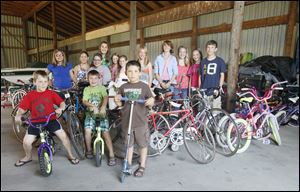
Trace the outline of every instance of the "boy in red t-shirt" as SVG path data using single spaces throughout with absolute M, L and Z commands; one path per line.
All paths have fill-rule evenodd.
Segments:
M 36 90 L 31 91 L 26 95 L 24 97 L 20 103 L 19 108 L 17 114 L 15 118 L 16 122 L 21 122 L 21 116 L 26 113 L 27 110 L 29 110 L 31 114 L 31 118 L 37 118 L 42 116 L 46 116 L 55 111 L 56 113 L 61 114 L 65 107 L 65 103 L 56 92 L 47 89 L 49 82 L 48 76 L 46 72 L 41 70 L 39 70 L 33 73 L 33 81 L 36 86 Z M 54 133 L 62 142 L 67 151 L 69 161 L 73 164 L 78 164 L 79 160 L 72 155 L 70 141 L 65 132 L 62 128 L 58 121 L 56 120 L 56 116 L 52 116 L 46 128 L 49 132 Z M 15 164 L 16 167 L 19 167 L 23 165 L 32 161 L 32 144 L 36 139 L 39 134 L 39 129 L 29 126 L 25 136 L 23 140 L 23 146 L 25 153 L 25 157 L 17 161 Z M 43 122 L 46 120 L 43 119 L 32 122 L 37 123 Z M 54 104 L 60 106 L 55 110 L 54 108 Z

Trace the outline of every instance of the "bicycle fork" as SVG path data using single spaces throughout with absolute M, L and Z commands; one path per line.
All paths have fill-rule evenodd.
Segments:
M 97 134 L 95 140 L 93 144 L 93 152 L 95 156 L 96 152 L 96 145 L 99 141 L 101 144 L 101 155 L 105 154 L 104 153 L 104 142 L 101 136 L 101 132 L 100 127 L 97 127 L 96 129 L 97 133 L 95 134 Z

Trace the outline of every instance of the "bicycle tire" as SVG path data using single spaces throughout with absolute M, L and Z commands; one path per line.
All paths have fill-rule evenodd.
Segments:
M 286 125 L 288 122 L 287 118 L 286 120 L 287 116 L 285 115 L 287 115 L 285 110 L 280 110 L 282 111 L 278 111 L 275 115 L 276 118 L 279 125 Z
M 114 155 L 118 158 L 123 159 L 125 158 L 125 153 L 124 146 L 125 148 L 124 139 L 122 136 L 122 129 L 121 118 L 122 117 L 118 118 L 110 125 L 109 130 L 112 141 L 114 151 Z M 135 144 L 134 143 L 134 148 L 133 155 L 132 159 L 135 160 L 140 157 L 137 145 Z
M 102 156 L 101 145 L 100 144 L 102 143 L 98 142 L 97 142 L 95 146 L 96 148 L 95 160 L 96 162 L 96 167 L 100 167 L 101 165 L 102 160 Z
M 291 117 L 289 121 L 288 120 L 288 124 L 289 126 L 298 128 L 299 126 L 299 111 L 297 111 L 292 115 L 291 116 Z
M 239 119 L 235 119 L 235 121 L 237 125 L 241 136 L 240 139 L 239 149 L 238 149 L 237 153 L 242 153 L 246 151 L 249 147 L 251 143 L 252 137 L 252 130 L 251 126 L 249 126 L 247 121 L 243 119 L 237 118 Z M 231 138 L 230 137 L 230 135 L 232 127 L 231 125 L 228 129 L 227 135 L 227 139 Z M 228 146 L 233 150 L 234 150 L 234 145 L 233 147 L 231 143 L 230 142 Z
M 233 156 L 238 150 L 239 145 L 240 141 L 240 134 L 237 126 L 233 118 L 225 111 L 221 109 L 217 108 L 213 108 L 209 110 L 204 110 L 196 115 L 196 119 L 199 121 L 203 122 L 211 131 L 215 138 L 216 142 L 216 152 L 223 155 L 227 157 Z M 230 138 L 227 138 L 228 125 L 227 127 L 226 125 L 226 121 L 230 123 L 233 127 L 231 130 Z M 232 146 L 232 148 L 229 147 L 229 142 Z
M 69 135 L 71 139 L 71 142 L 76 153 L 81 160 L 84 159 L 85 155 L 85 144 L 83 130 L 82 126 L 78 118 L 74 112 L 72 111 L 67 111 L 68 121 L 68 125 Z
M 12 102 L 11 100 L 12 106 L 13 108 L 20 103 L 20 102 L 27 93 L 25 90 L 21 89 L 16 91 L 12 94 Z
M 46 177 L 50 175 L 52 172 L 52 163 L 50 159 L 50 155 L 47 149 L 45 147 L 40 154 L 38 158 L 39 160 L 40 170 L 42 175 Z
M 19 107 L 19 103 L 18 105 L 16 105 L 13 109 L 11 113 L 12 123 L 14 133 L 17 139 L 20 143 L 23 143 L 23 140 L 26 134 L 28 127 L 28 125 L 24 123 L 22 123 L 22 124 L 18 126 L 18 125 L 15 120 L 15 117 L 17 113 Z M 26 118 L 30 116 L 30 112 L 28 111 L 22 116 L 26 116 L 24 117 Z
M 148 118 L 148 124 L 150 131 L 150 139 L 148 147 L 148 156 L 151 157 L 159 155 L 165 151 L 165 150 L 168 146 L 170 142 L 170 140 L 169 136 L 164 136 L 164 135 L 168 130 L 169 132 L 170 127 L 169 123 L 164 116 L 160 115 L 155 115 L 156 130 L 154 127 L 153 122 L 150 124 L 149 125 L 150 122 Z
M 185 147 L 189 155 L 198 163 L 202 164 L 206 164 L 210 162 L 215 158 L 216 148 L 215 141 L 212 133 L 211 132 L 204 123 L 196 120 L 195 123 L 197 123 L 195 127 L 190 123 L 190 122 L 185 125 L 183 132 L 184 141 Z
M 269 121 L 268 123 L 271 128 L 272 132 L 272 137 L 271 137 L 277 144 L 278 145 L 280 146 L 282 143 L 281 138 L 279 132 L 279 127 L 276 117 L 272 114 L 271 113 L 268 117 L 268 121 Z

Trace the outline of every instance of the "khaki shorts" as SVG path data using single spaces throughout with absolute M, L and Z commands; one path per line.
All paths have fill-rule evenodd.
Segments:
M 141 127 L 141 128 L 133 130 L 131 133 L 130 138 L 129 147 L 132 147 L 134 144 L 135 143 L 141 148 L 147 147 L 149 143 L 150 137 L 150 133 L 148 127 Z M 127 130 L 123 129 L 123 132 L 122 132 L 124 140 L 124 143 L 127 144 L 127 139 L 128 135 Z

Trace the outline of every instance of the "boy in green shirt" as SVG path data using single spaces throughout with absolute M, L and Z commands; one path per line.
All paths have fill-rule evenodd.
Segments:
M 93 113 L 95 114 L 99 113 L 102 117 L 106 115 L 106 108 L 108 100 L 106 89 L 104 86 L 98 84 L 99 80 L 99 75 L 98 71 L 94 70 L 92 70 L 88 72 L 88 78 L 90 85 L 84 89 L 83 96 L 83 103 L 87 108 L 86 116 L 84 124 L 85 130 L 85 138 L 87 150 L 86 157 L 89 159 L 93 158 L 91 146 L 91 141 L 92 129 L 95 129 L 95 120 L 93 117 Z M 108 165 L 113 167 L 116 163 L 116 159 L 115 159 L 113 150 L 112 141 L 109 132 L 109 127 L 107 124 L 107 127 L 101 127 L 101 131 L 105 141 L 107 147 L 109 152 L 109 158 Z

